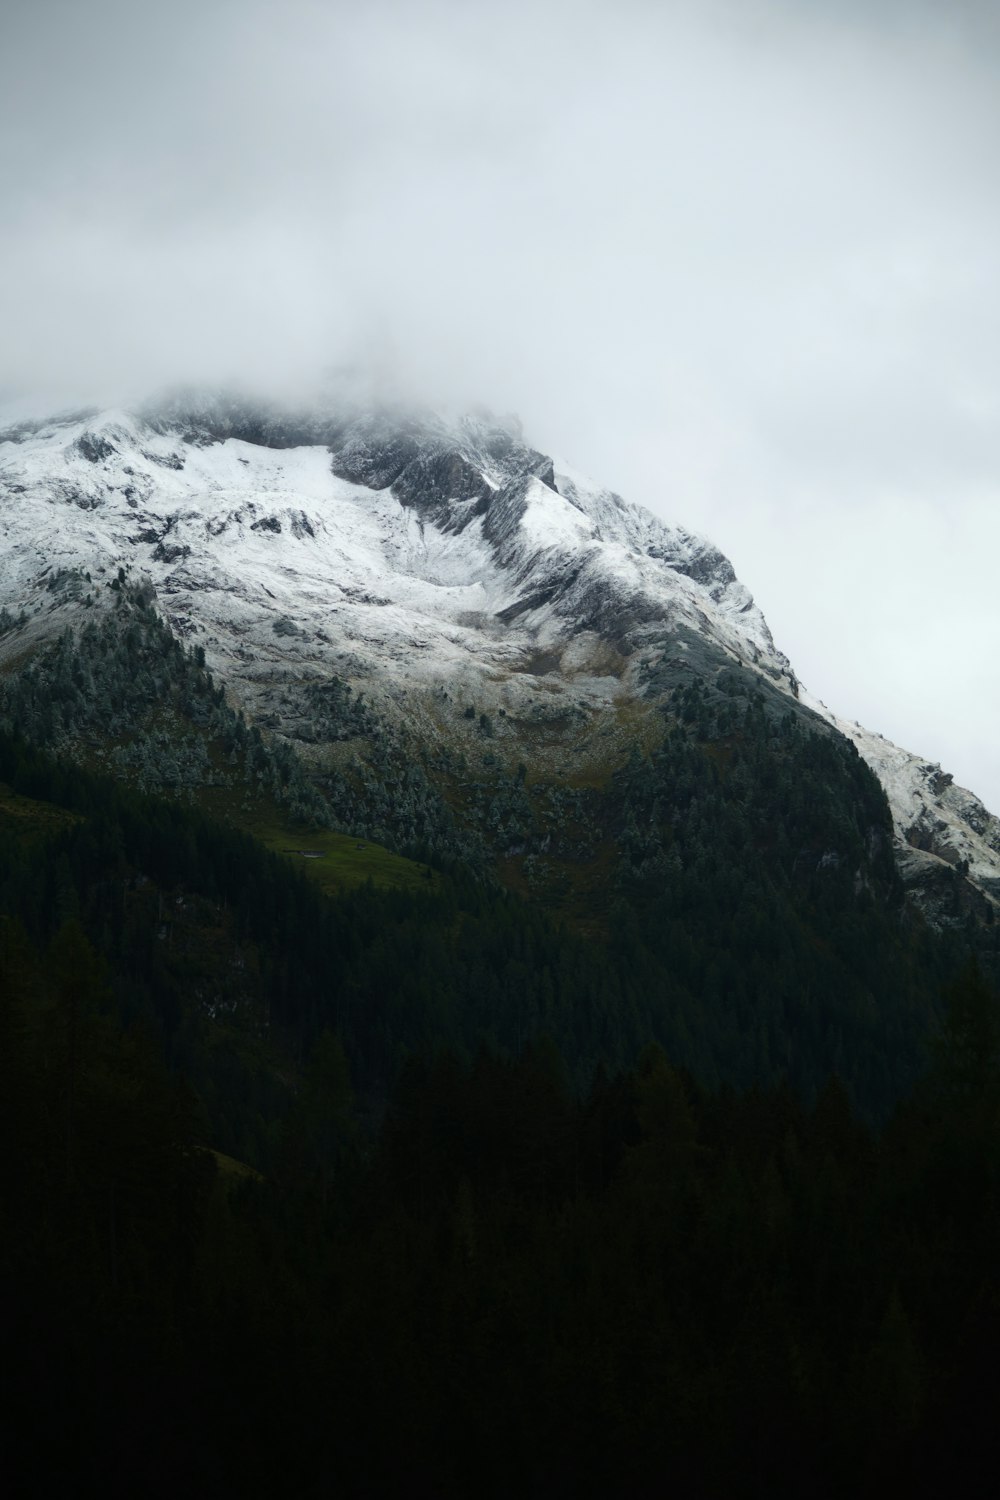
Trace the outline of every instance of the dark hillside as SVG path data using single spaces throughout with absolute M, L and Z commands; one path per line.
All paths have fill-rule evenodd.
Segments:
M 241 724 L 202 668 L 155 620 L 124 615 L 77 643 L 69 637 L 5 688 L 8 731 L 0 736 L 0 1123 L 6 1148 L 0 1193 L 8 1464 L 22 1494 L 100 1485 L 104 1494 L 253 1493 L 405 1493 L 419 1483 L 441 1495 L 659 1493 L 666 1472 L 681 1493 L 718 1494 L 941 1492 L 958 1438 L 971 1455 L 991 1442 L 995 1404 L 998 1002 L 978 970 L 961 966 L 973 944 L 995 962 L 993 934 L 973 924 L 937 934 L 906 906 L 892 861 L 885 799 L 848 743 L 733 678 L 678 683 L 660 706 L 657 734 L 599 782 L 567 792 L 497 770 L 491 794 L 552 818 L 542 875 L 519 897 L 491 878 L 488 836 L 442 818 L 443 840 L 371 864 L 382 884 L 323 881 L 300 852 L 338 836 L 301 821 L 317 786 L 291 752 Z M 393 805 L 393 750 L 349 786 L 356 810 Z M 401 788 L 399 848 L 435 801 L 433 768 Z M 295 827 L 303 831 L 289 854 L 265 846 L 242 826 Z M 590 848 L 604 852 L 584 895 L 572 883 Z M 125 663 L 136 686 L 114 695 Z

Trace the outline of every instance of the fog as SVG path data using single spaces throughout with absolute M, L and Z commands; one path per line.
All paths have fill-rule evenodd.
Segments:
M 519 411 L 529 438 L 662 515 L 708 534 L 732 557 L 802 679 L 834 709 L 937 761 L 1000 811 L 1000 618 L 996 582 L 1000 521 L 1000 200 L 1000 9 L 997 5 L 740 0 L 730 3 L 340 4 L 176 0 L 170 7 L 7 0 L 0 13 L 0 392 L 120 400 L 175 380 L 245 379 L 284 393 L 331 366 L 357 360 L 419 397 Z

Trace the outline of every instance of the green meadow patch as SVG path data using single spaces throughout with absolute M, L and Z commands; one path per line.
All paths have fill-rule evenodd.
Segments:
M 17 837 L 29 838 L 50 837 L 72 824 L 80 821 L 79 815 L 50 803 L 23 796 L 13 791 L 7 783 L 0 782 L 0 829 Z
M 250 1180 L 260 1182 L 264 1181 L 262 1174 L 253 1167 L 218 1150 L 210 1149 L 209 1154 L 214 1160 L 221 1181 L 225 1186 L 230 1186 L 234 1183 Z
M 304 831 L 285 822 L 276 815 L 249 816 L 242 825 L 267 847 L 302 865 L 324 890 L 334 894 L 352 889 L 367 882 L 378 888 L 394 888 L 415 891 L 434 891 L 438 884 L 437 875 L 430 867 L 396 854 L 370 840 L 328 831 Z

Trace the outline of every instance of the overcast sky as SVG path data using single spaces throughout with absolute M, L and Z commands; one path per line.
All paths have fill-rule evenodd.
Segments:
M 804 682 L 834 709 L 941 763 L 1000 813 L 1000 2 L 757 0 L 423 3 L 190 0 L 0 0 L 0 390 L 119 395 L 179 378 L 250 377 L 282 389 L 332 362 L 372 360 L 423 394 L 519 411 L 529 438 L 665 517 L 706 533 L 728 553 Z

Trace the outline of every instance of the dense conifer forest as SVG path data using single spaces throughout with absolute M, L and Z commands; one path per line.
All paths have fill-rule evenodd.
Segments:
M 610 771 L 605 785 L 563 795 L 496 766 L 457 811 L 446 766 L 403 764 L 393 743 L 337 777 L 310 776 L 289 746 L 249 728 L 140 598 L 122 606 L 0 686 L 0 1110 L 4 1124 L 2 1311 L 11 1463 L 29 1492 L 216 1493 L 703 1494 L 940 1490 L 956 1449 L 986 1450 L 996 1417 L 1000 1123 L 997 931 L 956 904 L 951 927 L 934 932 L 907 906 L 894 868 L 882 791 L 848 744 L 775 707 L 741 679 L 675 692 L 657 746 Z M 265 799 L 296 826 L 378 834 L 411 862 L 411 884 L 323 890 L 301 863 L 261 845 L 239 813 Z M 335 686 L 315 706 L 326 739 L 372 732 L 371 710 Z M 515 843 L 543 873 L 509 890 L 496 873 Z M 572 890 L 573 871 L 606 850 L 601 889 Z

